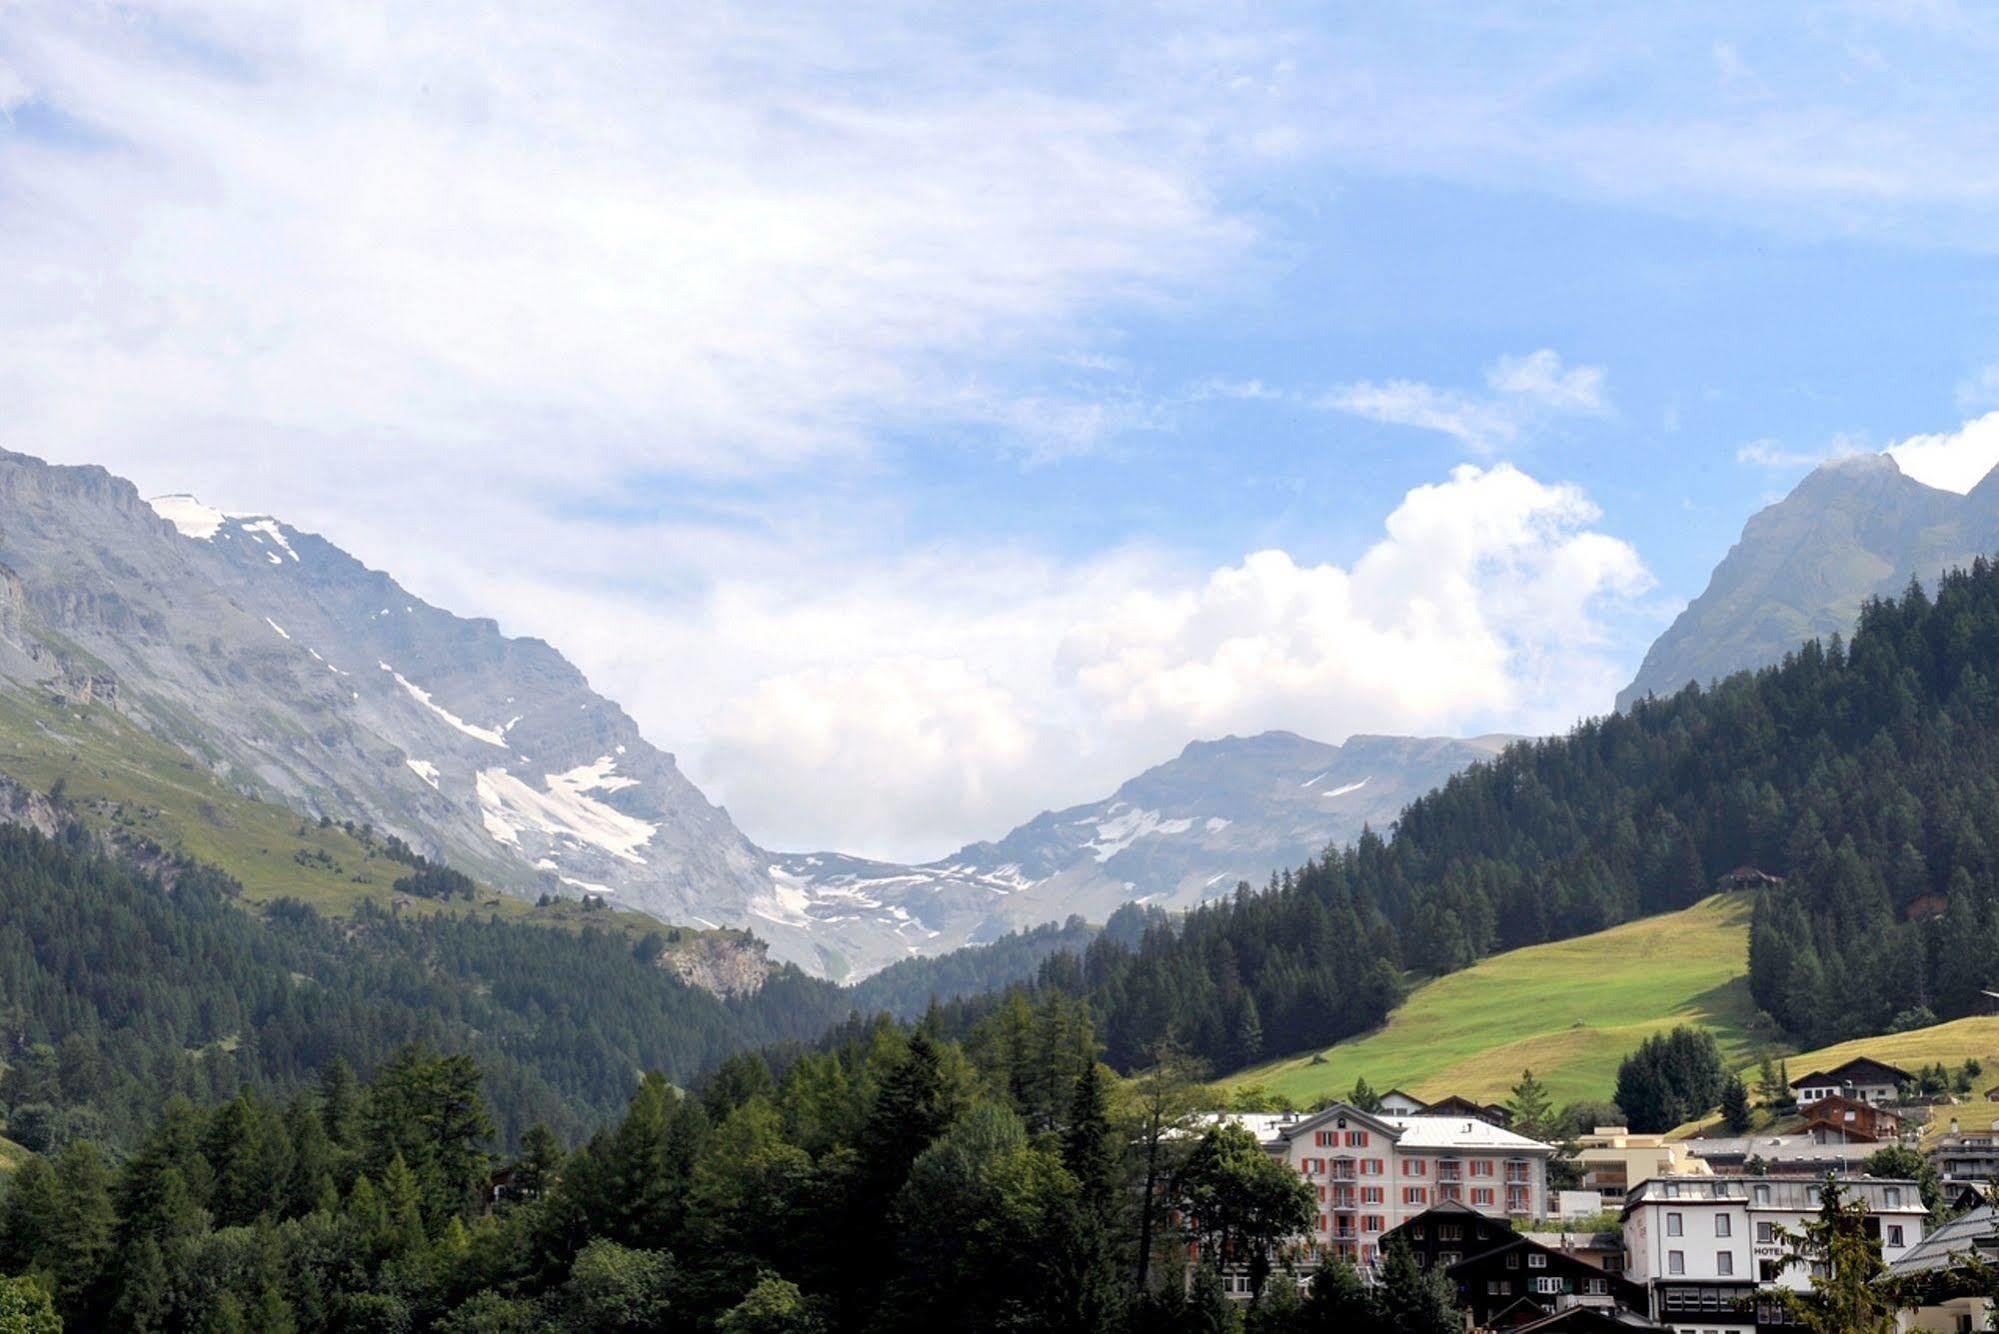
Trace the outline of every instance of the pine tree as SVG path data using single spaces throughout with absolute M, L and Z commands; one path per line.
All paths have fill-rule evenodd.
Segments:
M 1358 1110 L 1371 1113 L 1379 1112 L 1382 1100 L 1363 1075 L 1357 1077 L 1355 1084 L 1348 1097 L 1348 1104 Z
M 1513 1130 L 1531 1139 L 1551 1142 L 1562 1137 L 1553 1105 L 1544 1085 L 1528 1069 L 1523 1071 L 1520 1082 L 1512 1086 L 1509 1107 L 1513 1114 Z
M 1897 1284 L 1885 1279 L 1886 1267 L 1877 1244 L 1868 1236 L 1869 1208 L 1864 1196 L 1845 1202 L 1838 1181 L 1829 1175 L 1820 1188 L 1820 1208 L 1816 1219 L 1797 1231 L 1780 1229 L 1785 1250 L 1780 1263 L 1786 1268 L 1805 1267 L 1812 1272 L 1812 1288 L 1806 1293 L 1780 1288 L 1765 1289 L 1798 1325 L 1812 1334 L 1893 1334 L 1900 1305 Z
M 1731 1133 L 1739 1135 L 1747 1133 L 1751 1127 L 1752 1117 L 1748 1091 L 1739 1076 L 1731 1073 L 1723 1085 L 1720 1106 L 1724 1122 Z
M 1399 1334 L 1462 1334 L 1465 1316 L 1456 1304 L 1455 1287 L 1440 1268 L 1421 1269 L 1406 1242 L 1393 1237 L 1384 1252 L 1380 1292 L 1381 1308 L 1389 1326 Z

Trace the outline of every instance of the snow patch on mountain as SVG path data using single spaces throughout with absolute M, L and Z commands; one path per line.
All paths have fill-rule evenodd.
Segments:
M 434 763 L 407 757 L 405 763 L 413 772 L 435 790 L 440 790 L 439 770 Z
M 622 860 L 639 865 L 647 864 L 637 852 L 649 842 L 659 826 L 618 810 L 586 794 L 590 790 L 578 776 L 594 774 L 595 765 L 561 774 L 543 775 L 548 789 L 540 792 L 501 766 L 481 770 L 475 780 L 483 824 L 491 836 L 501 843 L 519 848 L 521 833 L 529 831 L 598 848 Z
M 1357 792 L 1366 786 L 1369 781 L 1369 777 L 1363 777 L 1357 781 L 1345 784 L 1322 794 L 1326 799 L 1335 798 Z
M 1113 814 L 1110 818 L 1096 823 L 1096 837 L 1088 845 L 1098 863 L 1103 863 L 1148 835 L 1170 835 L 1184 833 L 1191 829 L 1194 823 L 1191 818 L 1162 819 L 1159 811 L 1143 809 L 1126 809 L 1123 814 Z M 1116 802 L 1111 809 L 1114 813 L 1124 804 Z
M 223 512 L 200 502 L 196 497 L 186 494 L 169 494 L 149 499 L 147 503 L 162 518 L 173 524 L 182 535 L 195 540 L 211 541 L 227 518 Z
M 295 563 L 300 559 L 285 537 L 277 521 L 269 517 L 260 516 L 239 521 L 241 530 L 259 542 L 270 541 Z M 273 552 L 270 557 L 274 563 L 283 564 Z
M 498 747 L 506 749 L 506 741 L 502 733 L 467 722 L 435 702 L 429 692 L 406 678 L 384 661 L 377 665 L 389 673 L 412 697 L 453 728 L 464 734 Z

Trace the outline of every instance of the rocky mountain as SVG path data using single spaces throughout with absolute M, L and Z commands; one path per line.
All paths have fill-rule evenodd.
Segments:
M 1805 478 L 1787 497 L 1755 514 L 1711 576 L 1709 583 L 1650 648 L 1632 684 L 1617 697 L 1620 710 L 1648 694 L 1669 694 L 1693 680 L 1704 684 L 1732 672 L 1770 665 L 1806 638 L 1849 633 L 1863 601 L 1871 596 L 1900 592 L 1913 576 L 1930 580 L 1943 569 L 1999 549 L 1999 483 L 1990 475 L 1966 496 L 1930 487 L 1907 477 L 1887 455 L 1867 454 L 1826 462 Z
M 1469 740 L 1359 736 L 1335 746 L 1282 732 L 1191 743 L 1177 758 L 1142 773 L 1102 801 L 1040 815 L 995 842 L 977 842 L 927 866 L 895 866 L 826 853 L 781 856 L 773 860 L 785 911 L 803 919 L 835 921 L 856 910 L 890 914 L 908 935 L 936 933 L 951 946 L 989 940 L 1006 930 L 1077 914 L 1099 922 L 1127 901 L 1177 910 L 1232 891 L 1240 880 L 1260 885 L 1274 870 L 1298 865 L 1333 844 L 1352 840 L 1368 825 L 1385 832 L 1406 804 L 1474 761 L 1495 755 L 1511 737 L 1489 736 Z
M 1011 929 L 1079 914 L 1100 921 L 1127 900 L 1183 908 L 1300 861 L 1372 824 L 1385 830 L 1406 802 L 1501 745 L 1500 737 L 1466 741 L 1357 737 L 1338 747 L 1282 733 L 1197 743 L 1100 802 L 1041 815 L 1004 837 L 921 867 L 829 854 L 772 854 L 754 844 L 553 647 L 432 606 L 323 539 L 265 515 L 225 515 L 186 495 L 144 499 L 131 484 L 97 467 L 59 467 L 0 450 L 0 688 L 104 703 L 241 791 L 309 815 L 364 822 L 515 894 L 598 895 L 673 923 L 750 928 L 781 958 L 835 979 L 860 977 L 898 959 L 989 941 Z

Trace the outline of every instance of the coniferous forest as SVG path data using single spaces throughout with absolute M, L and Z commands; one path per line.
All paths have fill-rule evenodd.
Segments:
M 476 1061 L 412 1046 L 392 1053 L 371 1081 L 358 1084 L 342 1062 L 282 1102 L 245 1093 L 205 1112 L 177 1095 L 121 1162 L 84 1139 L 22 1166 L 0 1209 L 0 1298 L 78 1329 L 318 1331 L 833 1331 L 837 1330 L 1206 1331 L 1240 1327 L 1212 1265 L 1186 1273 L 1187 1254 L 1258 1254 L 1300 1230 L 1318 1205 L 1307 1183 L 1239 1128 L 1203 1126 L 1182 1071 L 1171 1064 L 1120 1085 L 1097 1062 L 1081 1011 L 1052 993 L 1037 1011 L 1011 1004 L 956 1043 L 888 1021 L 850 1024 L 829 1047 L 777 1071 L 755 1056 L 732 1057 L 696 1095 L 646 1076 L 617 1122 L 575 1146 L 537 1125 L 500 1158 Z M 1447 1281 L 1395 1254 L 1382 1286 L 1367 1289 L 1349 1267 L 1328 1267 L 1304 1295 L 1281 1267 L 1254 1270 L 1258 1334 L 1343 1330 L 1440 1334 L 1459 1327 Z

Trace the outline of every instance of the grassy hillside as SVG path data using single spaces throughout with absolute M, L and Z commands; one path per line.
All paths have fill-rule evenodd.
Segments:
M 380 843 L 355 837 L 338 825 L 322 826 L 281 805 L 246 796 L 223 784 L 202 764 L 103 705 L 57 706 L 39 692 L 0 692 L 0 772 L 37 791 L 50 792 L 60 780 L 66 800 L 89 823 L 129 842 L 145 841 L 224 869 L 243 884 L 245 897 L 254 904 L 292 896 L 334 917 L 354 912 L 367 899 L 386 906 L 394 895 L 392 884 L 410 869 L 386 856 Z M 483 887 L 477 901 L 413 899 L 408 912 L 493 912 L 504 918 L 573 926 L 584 921 L 638 935 L 660 925 L 642 914 L 605 910 L 586 912 L 578 901 L 546 907 Z
M 1360 1075 L 1380 1090 L 1395 1085 L 1426 1098 L 1453 1093 L 1484 1099 L 1501 1099 L 1526 1067 L 1546 1083 L 1556 1103 L 1611 1097 L 1618 1061 L 1648 1035 L 1685 1022 L 1712 1030 L 1728 1058 L 1740 1063 L 1776 1040 L 1774 1032 L 1755 1029 L 1755 1009 L 1747 988 L 1746 955 L 1750 899 L 1741 895 L 1716 895 L 1682 911 L 1633 922 L 1597 934 L 1508 952 L 1418 987 L 1382 1028 L 1317 1053 L 1287 1058 L 1238 1073 L 1224 1082 L 1231 1089 L 1260 1084 L 1301 1104 L 1350 1090 Z

